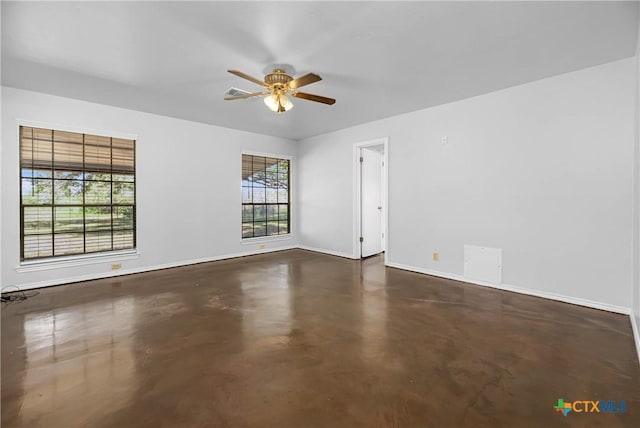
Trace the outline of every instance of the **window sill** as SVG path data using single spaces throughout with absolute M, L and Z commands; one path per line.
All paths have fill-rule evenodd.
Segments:
M 16 267 L 16 271 L 21 273 L 72 267 L 93 264 L 119 261 L 139 258 L 139 251 L 135 250 L 126 250 L 95 254 L 88 254 L 60 257 L 35 260 L 22 262 Z
M 241 239 L 241 244 L 244 245 L 258 244 L 262 243 L 282 241 L 290 240 L 294 238 L 290 233 L 286 235 L 280 235 L 264 237 L 249 238 L 245 238 Z

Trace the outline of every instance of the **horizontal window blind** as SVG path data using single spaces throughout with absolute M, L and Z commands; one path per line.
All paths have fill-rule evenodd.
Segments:
M 21 220 L 21 260 L 100 252 L 136 248 L 135 140 L 22 126 L 20 130 Z

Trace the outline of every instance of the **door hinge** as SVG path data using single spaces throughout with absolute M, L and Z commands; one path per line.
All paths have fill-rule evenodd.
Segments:
M 363 237 L 360 237 L 359 240 L 361 242 L 363 242 Z
M 363 163 L 363 158 L 362 155 L 359 159 L 360 163 Z

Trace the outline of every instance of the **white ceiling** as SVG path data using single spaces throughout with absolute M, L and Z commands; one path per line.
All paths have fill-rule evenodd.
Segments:
M 6 85 L 270 135 L 299 139 L 500 89 L 634 55 L 638 31 L 638 2 L 211 2 L 2 2 L 2 85 Z M 258 87 L 225 71 L 233 68 L 261 78 L 266 65 L 284 62 L 295 67 L 297 76 L 311 71 L 323 76 L 323 81 L 304 87 L 304 91 L 338 99 L 334 106 L 294 99 L 295 108 L 279 116 L 269 111 L 259 99 L 223 102 L 224 92 L 232 86 L 252 91 Z

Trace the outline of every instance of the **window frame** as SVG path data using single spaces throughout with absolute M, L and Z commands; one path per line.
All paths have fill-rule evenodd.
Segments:
M 54 268 L 61 268 L 113 261 L 119 261 L 137 258 L 139 254 L 138 249 L 137 211 L 138 205 L 138 184 L 137 169 L 138 147 L 138 136 L 134 134 L 71 126 L 27 120 L 17 120 L 17 130 L 18 154 L 17 158 L 18 168 L 17 178 L 19 182 L 18 186 L 19 246 L 18 259 L 20 264 L 15 268 L 19 272 L 28 272 Z M 83 146 L 84 144 L 84 135 L 103 137 L 114 139 L 133 140 L 133 186 L 134 190 L 132 206 L 133 216 L 132 222 L 133 244 L 132 248 L 124 248 L 98 251 L 25 258 L 24 253 L 25 238 L 24 229 L 24 208 L 30 206 L 23 203 L 22 194 L 23 179 L 22 164 L 22 127 L 29 128 L 37 128 L 61 132 L 83 134 Z M 55 205 L 53 199 L 50 205 L 54 211 L 56 206 L 64 207 L 67 205 Z M 83 198 L 82 209 L 86 207 L 84 200 L 86 190 L 82 189 Z M 52 174 L 52 192 L 55 192 L 54 185 L 54 177 Z M 54 229 L 53 218 L 51 235 L 55 234 Z M 86 233 L 86 225 L 83 223 L 83 234 Z M 114 231 L 112 222 L 111 234 Z M 113 207 L 113 201 L 108 205 Z M 52 147 L 52 157 L 54 152 Z M 114 183 L 112 178 L 110 183 Z
M 240 228 L 240 240 L 241 244 L 255 244 L 257 243 L 289 240 L 294 237 L 293 232 L 294 217 L 292 212 L 293 200 L 293 195 L 294 157 L 290 155 L 279 154 L 270 152 L 262 152 L 247 150 L 241 150 L 239 166 L 241 178 L 239 188 L 240 193 L 239 216 Z M 289 161 L 288 184 L 288 233 L 284 234 L 259 236 L 246 238 L 242 237 L 243 213 L 243 208 L 245 204 L 243 201 L 243 190 L 242 179 L 243 155 L 247 155 L 260 157 L 280 159 Z

